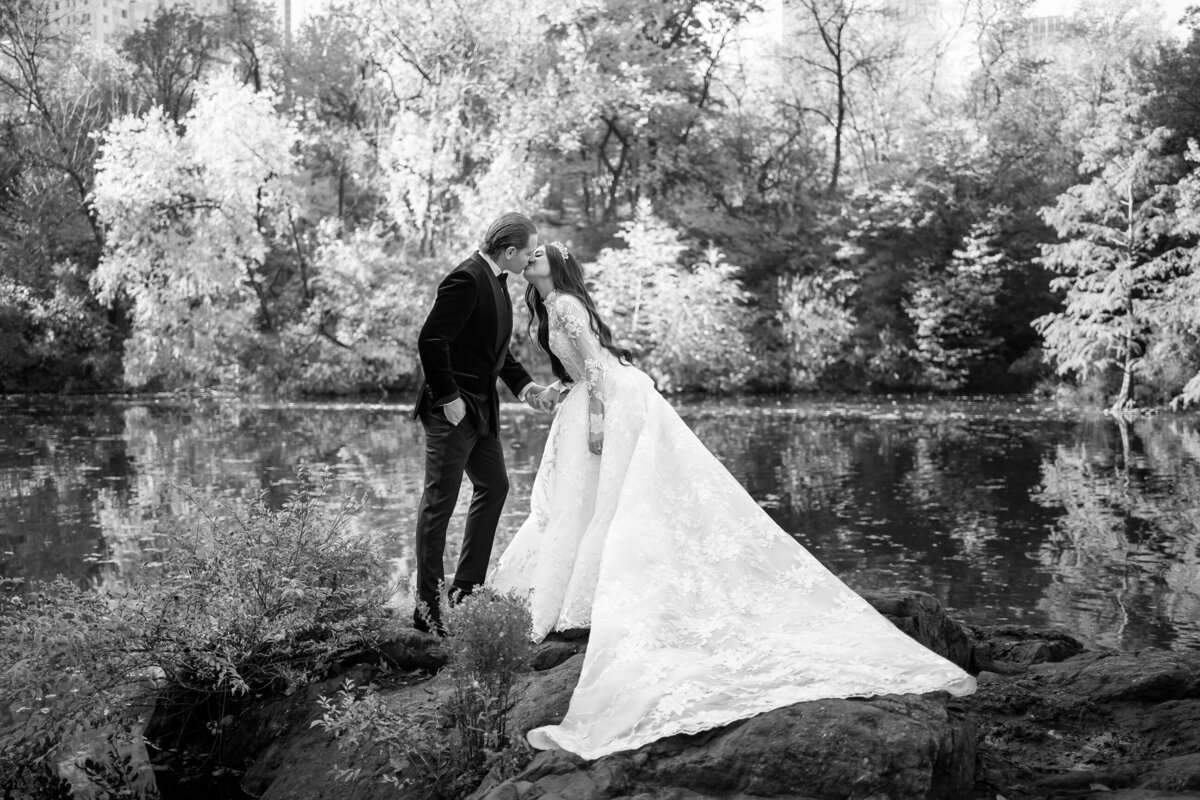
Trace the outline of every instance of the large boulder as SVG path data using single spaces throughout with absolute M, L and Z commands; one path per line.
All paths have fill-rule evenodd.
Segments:
M 1200 653 L 1149 650 L 1134 653 L 1084 652 L 1062 661 L 1032 664 L 1022 673 L 1005 676 L 988 672 L 980 673 L 978 691 L 963 702 L 980 722 L 981 745 L 978 793 L 988 790 L 1012 800 L 1030 800 L 1055 795 L 1075 797 L 1108 796 L 1120 789 L 1126 797 L 1153 797 L 1162 792 L 1200 791 Z
M 652 770 L 653 784 L 774 797 L 798 794 L 818 798 L 880 797 L 895 798 L 959 798 L 967 793 L 973 782 L 976 739 L 975 724 L 958 707 L 948 704 L 946 695 L 902 695 L 863 700 L 833 699 L 802 703 L 776 710 L 724 728 L 700 741 L 689 741 L 690 737 L 674 737 L 651 746 L 656 758 Z
M 1062 661 L 1084 651 L 1082 644 L 1067 634 L 1051 630 L 1012 625 L 996 626 L 972 626 L 967 629 L 971 638 L 971 661 L 966 668 L 974 672 L 988 671 L 1000 674 L 1016 674 L 1026 672 L 1032 664 Z
M 685 798 L 732 797 L 837 799 L 879 797 L 893 800 L 967 797 L 972 785 L 976 738 L 975 723 L 944 695 L 902 695 L 863 700 L 822 700 L 785 707 L 710 732 L 670 737 L 634 751 L 587 762 L 572 755 L 553 751 L 539 754 L 523 773 L 478 795 L 479 800 L 525 800 L 556 797 L 584 800 L 635 796 L 639 798 Z
M 509 714 L 509 723 L 513 731 L 523 735 L 533 728 L 559 723 L 565 716 L 569 702 L 580 675 L 584 658 L 583 653 L 574 655 L 554 668 L 525 675 L 514 689 L 515 700 Z
M 979 690 L 971 697 L 952 699 L 944 694 L 889 696 L 866 700 L 830 699 L 797 704 L 699 734 L 675 736 L 591 762 L 557 751 L 537 753 L 517 775 L 493 773 L 475 790 L 471 800 L 747 800 L 754 798 L 797 800 L 940 798 L 1031 800 L 1053 797 L 1155 800 L 1200 796 L 1200 653 L 1161 651 L 1126 653 L 1081 651 L 1077 642 L 1061 633 L 1003 626 L 967 629 L 947 618 L 931 596 L 879 592 L 869 598 L 878 609 L 920 641 L 953 660 L 994 667 L 979 673 Z M 172 740 L 177 748 L 216 753 L 221 766 L 241 776 L 242 788 L 262 798 L 417 798 L 422 788 L 397 789 L 381 781 L 393 769 L 378 750 L 365 745 L 360 753 L 342 753 L 327 733 L 311 726 L 321 713 L 316 698 L 333 693 L 346 676 L 359 681 L 396 679 L 397 670 L 378 674 L 365 662 L 339 677 L 286 698 L 261 698 L 232 713 L 212 708 L 208 723 Z M 563 719 L 585 658 L 586 632 L 550 637 L 535 649 L 535 669 L 520 677 L 509 713 L 510 728 L 516 735 Z M 398 634 L 386 657 L 404 673 L 434 672 L 445 660 L 441 641 L 409 632 Z M 412 685 L 387 684 L 380 692 L 388 705 L 418 712 L 441 702 L 449 689 L 445 675 L 414 677 Z M 333 766 L 359 768 L 354 782 L 338 781 Z M 153 728 L 165 742 L 171 725 Z
M 928 648 L 964 669 L 969 669 L 972 655 L 972 644 L 963 625 L 949 617 L 940 602 L 931 595 L 922 592 L 890 590 L 861 592 L 861 596 L 902 631 Z
M 523 773 L 476 793 L 476 800 L 524 800 L 537 797 L 586 800 L 632 796 L 640 798 L 691 798 L 748 796 L 782 798 L 957 798 L 966 796 L 972 784 L 976 741 L 975 724 L 949 696 L 939 693 L 926 696 L 904 695 L 862 700 L 832 699 L 796 704 L 700 734 L 669 737 L 629 753 L 620 753 L 591 762 L 557 751 L 538 754 Z M 509 719 L 514 731 L 523 734 L 532 728 L 562 720 L 585 658 L 581 653 L 548 670 L 524 677 Z

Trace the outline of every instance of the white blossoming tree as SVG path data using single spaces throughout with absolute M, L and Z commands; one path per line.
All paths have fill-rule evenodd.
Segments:
M 289 266 L 273 263 L 271 256 L 276 238 L 290 229 L 289 219 L 295 214 L 292 179 L 296 169 L 295 148 L 300 137 L 294 125 L 275 111 L 271 97 L 222 76 L 198 87 L 195 105 L 183 120 L 182 133 L 161 109 L 114 122 L 103 136 L 93 203 L 107 227 L 107 247 L 92 283 L 102 302 L 124 295 L 132 301 L 132 333 L 126 344 L 125 375 L 129 385 L 143 386 L 156 378 L 167 384 L 238 385 L 255 369 L 254 357 L 263 336 L 278 332 L 280 308 L 286 301 L 274 288 Z
M 727 263 L 719 250 L 709 247 L 701 258 L 687 267 L 684 257 L 689 247 L 677 231 L 655 216 L 648 200 L 640 201 L 635 218 L 624 225 L 618 235 L 627 245 L 621 248 L 605 248 L 587 269 L 589 282 L 601 313 L 609 323 L 618 342 L 634 351 L 640 364 L 663 391 L 722 391 L 745 381 L 754 369 L 754 360 L 746 334 L 749 319 L 746 309 L 747 295 L 740 282 L 740 268 Z
M 372 387 L 382 392 L 418 372 L 416 341 L 443 267 L 401 257 L 399 244 L 378 225 L 347 231 L 332 217 L 319 224 L 312 262 L 311 299 L 295 322 L 285 332 L 286 352 L 292 354 L 287 382 L 302 391 L 331 394 Z

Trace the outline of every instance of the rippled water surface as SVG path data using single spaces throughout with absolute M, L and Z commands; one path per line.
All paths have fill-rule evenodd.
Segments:
M 1121 428 L 1111 420 L 1026 404 L 986 401 L 830 401 L 757 399 L 675 403 L 685 420 L 779 524 L 854 588 L 906 587 L 931 592 L 967 622 L 1013 622 L 1062 628 L 1092 644 L 1133 650 L 1144 647 L 1200 648 L 1200 424 L 1195 417 L 1157 416 Z M 401 404 L 308 404 L 0 398 L 0 579 L 10 587 L 60 573 L 92 584 L 120 581 L 156 557 L 179 528 L 203 524 L 200 510 L 243 509 L 260 493 L 277 505 L 296 487 L 296 467 L 328 465 L 334 478 L 329 501 L 363 492 L 366 506 L 352 521 L 356 534 L 380 538 L 401 581 L 412 567 L 413 528 L 422 474 L 422 435 Z M 512 489 L 493 555 L 498 555 L 528 511 L 528 497 L 549 421 L 514 404 L 505 407 L 503 435 Z M 451 549 L 457 544 L 469 491 L 467 482 L 451 527 Z

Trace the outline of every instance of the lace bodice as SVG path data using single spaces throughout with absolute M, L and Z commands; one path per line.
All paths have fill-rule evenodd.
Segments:
M 556 291 L 550 294 L 546 301 L 549 325 L 549 348 L 560 360 L 575 384 L 584 384 L 589 397 L 589 433 L 595 435 L 602 434 L 606 402 L 604 378 L 607 372 L 619 365 L 617 359 L 601 345 L 590 324 L 588 313 L 582 302 L 572 295 Z

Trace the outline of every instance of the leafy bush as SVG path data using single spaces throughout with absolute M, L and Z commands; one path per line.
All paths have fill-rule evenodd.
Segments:
M 508 744 L 507 717 L 512 687 L 518 674 L 527 670 L 531 654 L 530 631 L 533 624 L 527 604 L 522 599 L 480 590 L 446 612 L 447 644 L 449 654 L 448 673 L 455 692 L 446 713 L 457 728 L 463 766 L 468 769 L 478 769 Z
M 682 264 L 689 246 L 675 229 L 656 216 L 647 200 L 639 203 L 636 216 L 616 235 L 627 243 L 624 248 L 605 248 L 586 271 L 596 303 L 620 343 L 635 351 L 637 362 L 664 392 L 691 391 L 720 391 L 743 387 L 756 361 L 746 333 L 751 317 L 746 311 L 749 295 L 742 287 L 739 268 L 727 263 L 721 251 L 710 247 L 689 267 Z
M 788 347 L 788 371 L 792 388 L 808 390 L 821 388 L 826 369 L 847 355 L 855 325 L 854 315 L 849 306 L 849 298 L 853 292 L 853 276 L 844 271 L 828 277 L 820 275 L 792 276 L 779 279 L 779 322 Z
M 389 592 L 379 552 L 370 540 L 345 535 L 347 519 L 357 510 L 357 502 L 348 499 L 333 513 L 324 512 L 319 502 L 325 488 L 303 488 L 278 510 L 269 509 L 260 497 L 247 516 L 221 521 L 211 519 L 207 531 L 182 538 L 173 554 L 164 563 L 159 580 L 144 585 L 138 617 L 145 620 L 170 608 L 164 623 L 146 632 L 148 646 L 170 682 L 199 691 L 236 695 L 269 688 L 288 691 L 323 676 L 341 656 L 375 641 Z
M 456 797 L 454 789 L 462 775 L 457 768 L 459 761 L 454 750 L 448 747 L 441 730 L 447 726 L 439 707 L 410 709 L 390 707 L 375 685 L 360 686 L 347 679 L 333 698 L 322 696 L 319 701 L 324 713 L 312 725 L 323 729 L 336 738 L 339 750 L 358 758 L 368 745 L 380 749 L 390 768 L 379 780 L 398 787 L 422 786 L 434 797 Z M 345 768 L 335 767 L 333 771 L 338 780 L 356 782 L 362 776 L 363 766 Z
M 988 333 L 1006 272 L 1012 268 L 1004 253 L 995 244 L 998 234 L 995 224 L 984 222 L 975 224 L 947 264 L 938 269 L 929 269 L 910 283 L 910 295 L 903 305 L 913 325 L 914 355 L 922 369 L 922 380 L 928 387 L 938 391 L 956 390 L 966 385 L 972 371 L 997 353 L 1002 341 Z
M 388 592 L 382 560 L 372 542 L 345 536 L 344 526 L 356 503 L 347 501 L 330 513 L 321 502 L 324 486 L 304 488 L 276 511 L 259 499 L 245 516 L 204 517 L 206 525 L 177 533 L 176 547 L 158 565 L 146 565 L 148 575 L 123 590 L 86 590 L 62 579 L 34 586 L 28 596 L 7 598 L 0 607 L 0 707 L 10 715 L 0 722 L 0 787 L 11 787 L 31 765 L 50 763 L 63 739 L 78 732 L 119 729 L 128 737 L 140 736 L 136 722 L 159 690 L 181 689 L 196 702 L 230 700 L 251 691 L 287 691 L 324 677 L 336 660 L 374 644 Z
M 5 274 L 14 270 L 6 259 L 14 257 L 0 248 L 0 392 L 61 389 L 109 383 L 108 379 L 119 364 L 119 354 L 110 341 L 110 331 L 101 309 L 89 301 L 78 277 L 79 267 L 71 262 L 60 263 L 47 270 L 57 283 L 53 288 L 37 288 L 20 282 Z
M 450 661 L 444 672 L 450 688 L 433 707 L 391 707 L 375 686 L 359 687 L 348 680 L 333 698 L 322 697 L 323 717 L 312 724 L 336 737 L 340 751 L 359 757 L 363 744 L 373 741 L 392 768 L 381 780 L 399 787 L 423 786 L 431 796 L 448 800 L 470 794 L 490 770 L 504 778 L 517 773 L 529 760 L 531 750 L 523 738 L 511 742 L 507 726 L 512 688 L 518 675 L 527 670 L 531 653 L 529 609 L 522 598 L 481 590 L 445 612 L 443 620 L 449 635 L 445 641 Z M 355 781 L 362 775 L 362 767 L 334 769 L 342 780 Z
M 400 385 L 418 372 L 416 338 L 443 273 L 449 268 L 444 263 L 430 264 L 406 257 L 379 227 L 348 231 L 328 221 L 319 226 L 312 261 L 313 277 L 308 288 L 314 296 L 297 320 L 287 327 L 279 350 L 281 388 L 309 394 L 331 394 Z

